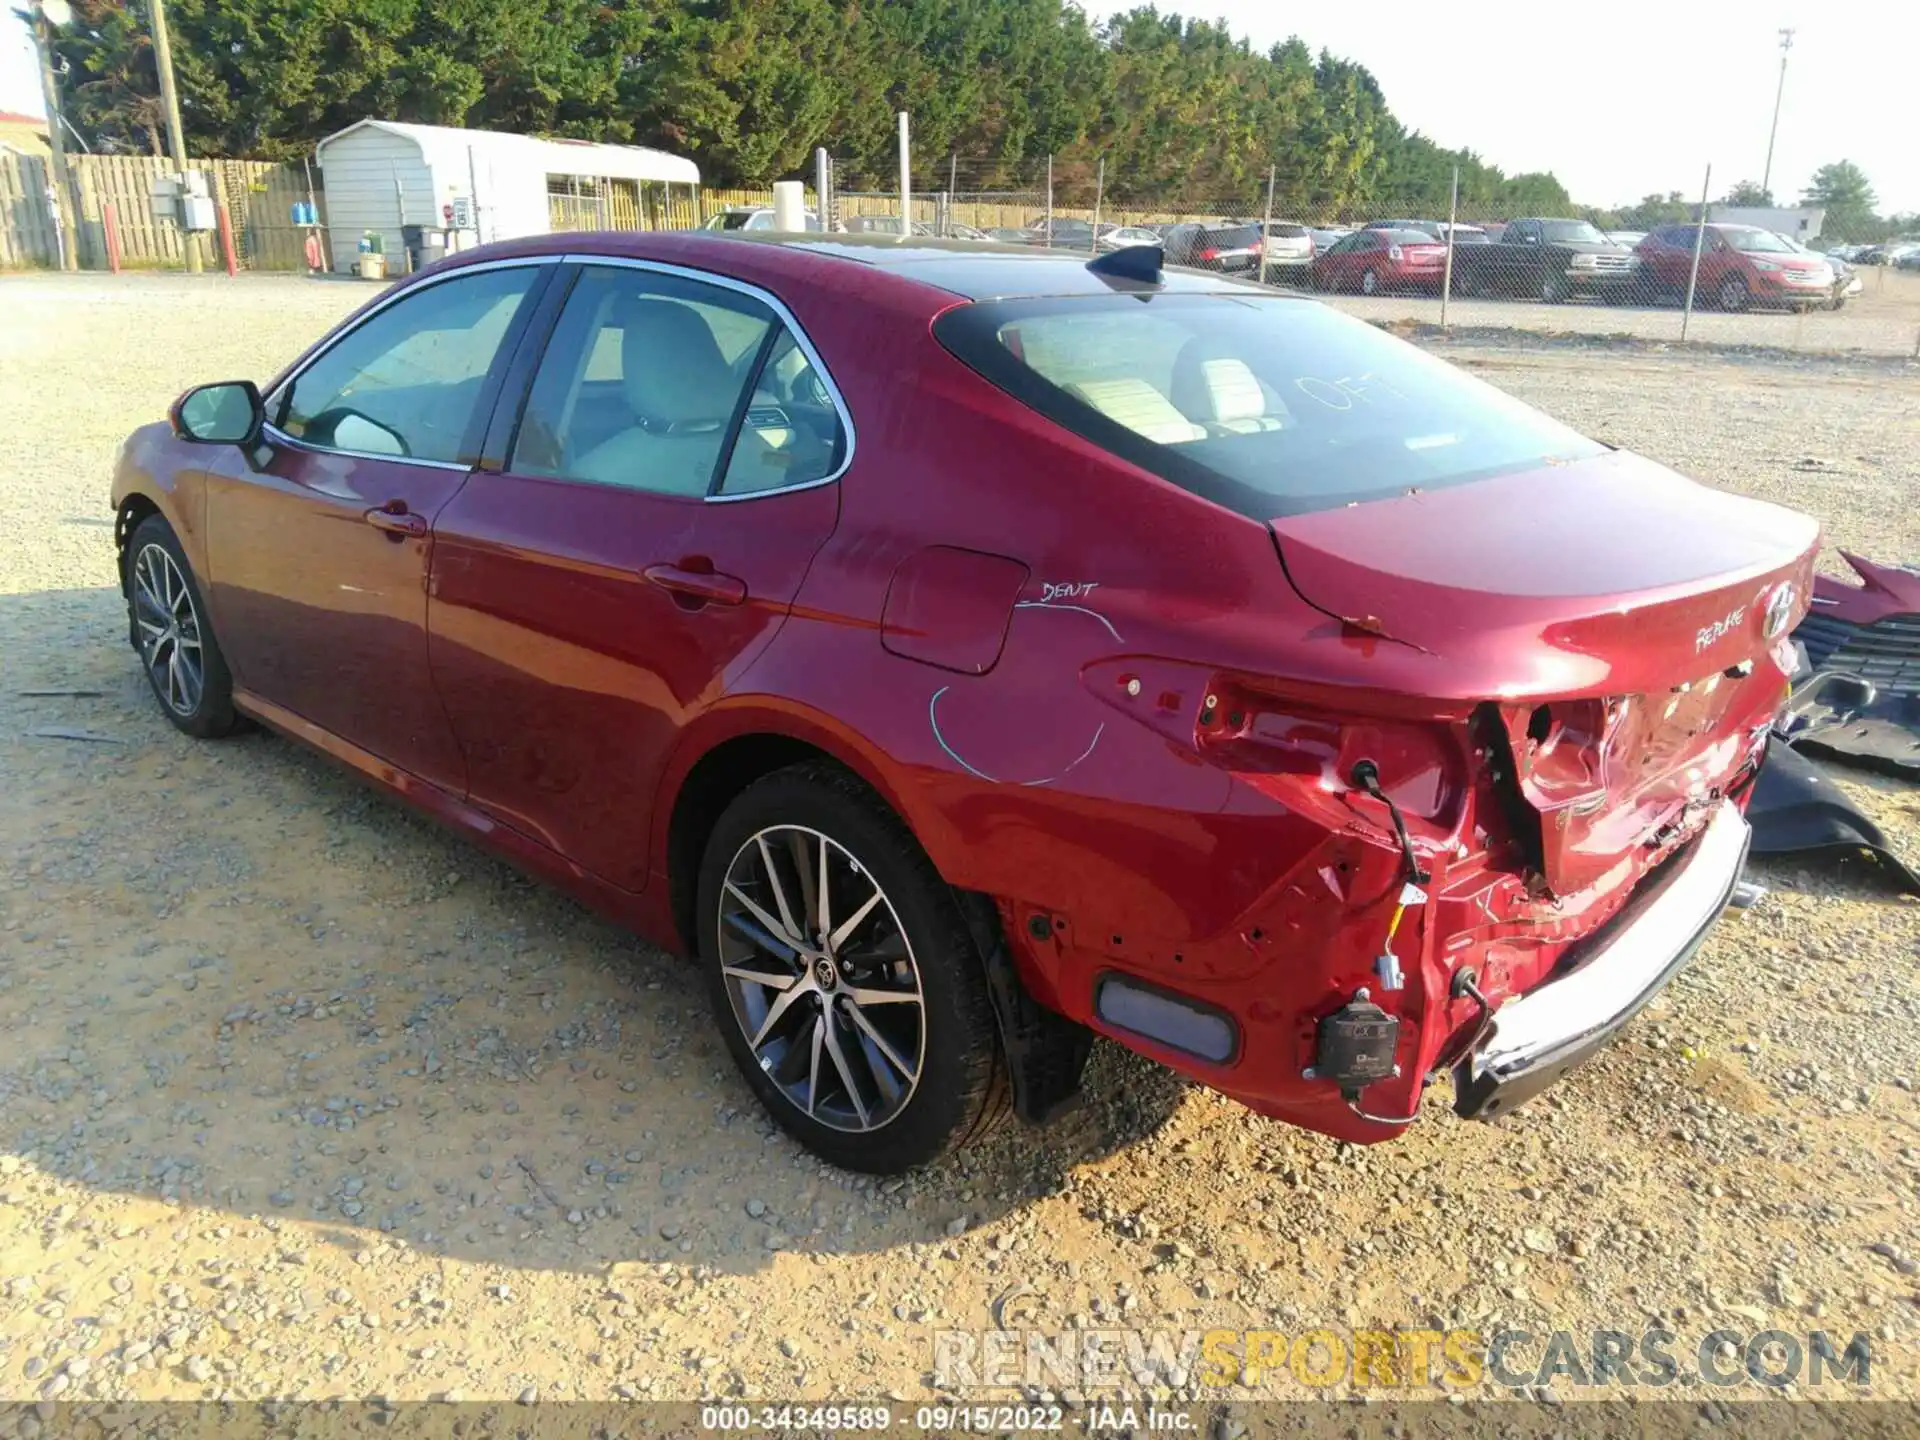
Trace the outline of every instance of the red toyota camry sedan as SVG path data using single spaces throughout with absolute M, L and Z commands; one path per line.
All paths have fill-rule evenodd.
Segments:
M 200 738 L 256 721 L 308 744 L 697 963 L 745 1082 L 800 1141 L 845 1167 L 896 1172 L 970 1141 L 1008 1110 L 1038 1122 L 1074 1097 L 1093 1034 L 1111 1036 L 1271 1116 L 1361 1142 L 1398 1134 L 1448 1071 L 1458 1113 L 1501 1115 L 1603 1045 L 1680 967 L 1736 889 L 1747 844 L 1743 799 L 1762 761 L 1819 535 L 1806 517 L 1708 488 L 1576 433 L 1399 340 L 1310 300 L 1169 268 L 1143 246 L 1100 257 L 883 238 L 613 234 L 556 236 L 466 252 L 384 292 L 269 382 L 204 385 L 126 442 L 112 489 L 130 633 L 164 717 Z

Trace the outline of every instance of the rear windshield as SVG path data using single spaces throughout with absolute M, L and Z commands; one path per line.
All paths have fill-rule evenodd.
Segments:
M 1547 240 L 1553 243 L 1606 243 L 1604 236 L 1590 222 L 1575 220 L 1548 220 L 1540 222 L 1541 230 Z
M 1434 245 L 1440 243 L 1434 235 L 1421 230 L 1401 229 L 1377 230 L 1371 233 L 1381 236 L 1385 242 L 1391 245 L 1413 246 L 1422 245 Z
M 1309 233 L 1306 228 L 1301 225 L 1283 222 L 1274 222 L 1268 226 L 1268 235 L 1278 238 L 1299 238 L 1305 236 Z
M 1260 238 L 1258 227 L 1250 224 L 1229 226 L 1207 227 L 1204 234 L 1207 243 L 1223 248 L 1243 248 L 1257 245 Z
M 956 356 L 1013 397 L 1093 443 L 1187 490 L 1259 521 L 1602 454 L 1604 448 L 1493 388 L 1377 329 L 1313 301 L 1251 295 L 1159 294 L 1035 298 L 960 306 L 939 317 L 934 334 Z

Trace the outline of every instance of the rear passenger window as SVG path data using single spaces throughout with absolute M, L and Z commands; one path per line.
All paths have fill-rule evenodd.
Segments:
M 718 494 L 736 496 L 816 482 L 836 472 L 844 455 L 845 433 L 824 380 L 790 331 L 781 329 L 759 373 Z
M 514 471 L 673 495 L 750 494 L 823 478 L 836 469 L 844 442 L 839 416 L 806 353 L 771 309 L 750 295 L 673 275 L 624 267 L 584 268 L 559 318 L 527 400 L 510 464 Z

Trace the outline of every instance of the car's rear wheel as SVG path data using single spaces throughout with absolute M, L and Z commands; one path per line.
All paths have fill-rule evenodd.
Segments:
M 129 540 L 126 555 L 126 592 L 131 636 L 161 712 L 178 730 L 197 738 L 217 738 L 232 733 L 241 724 L 232 704 L 231 675 L 207 618 L 205 603 L 180 543 L 166 520 L 156 513 L 140 523 Z
M 896 1174 L 971 1142 L 1007 1111 L 1007 1083 L 981 956 L 953 895 L 901 821 L 857 779 L 821 764 L 780 771 L 750 786 L 724 811 L 709 840 L 699 882 L 700 949 L 714 1011 L 737 1066 L 773 1117 L 808 1148 L 845 1169 Z
M 1363 273 L 1360 284 L 1362 293 L 1369 296 L 1375 295 L 1384 287 L 1380 276 L 1377 271 L 1370 269 Z
M 1540 297 L 1546 304 L 1559 304 L 1568 299 L 1571 286 L 1564 276 L 1549 274 L 1543 277 L 1540 289 Z
M 1746 309 L 1750 300 L 1750 292 L 1744 280 L 1736 276 L 1723 280 L 1718 290 L 1718 299 L 1721 310 L 1728 312 L 1737 312 Z

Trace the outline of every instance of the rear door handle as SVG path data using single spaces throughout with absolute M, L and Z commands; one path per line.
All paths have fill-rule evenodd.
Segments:
M 671 564 L 656 564 L 646 568 L 643 574 L 648 581 L 662 589 L 698 604 L 713 603 L 734 606 L 742 604 L 747 597 L 747 587 L 744 581 L 734 576 L 707 571 L 698 571 Z
M 365 512 L 364 520 L 375 528 L 395 537 L 411 536 L 416 537 L 425 536 L 429 530 L 429 523 L 425 517 L 413 512 L 388 508 L 375 508 Z

